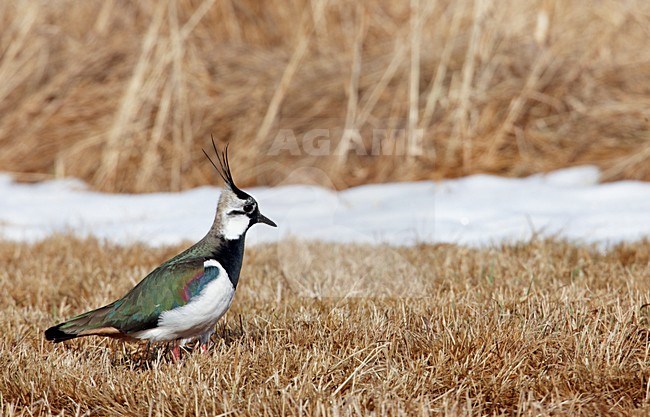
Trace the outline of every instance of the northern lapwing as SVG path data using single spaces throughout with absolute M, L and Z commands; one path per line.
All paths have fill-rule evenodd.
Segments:
M 45 339 L 54 342 L 61 342 L 83 336 L 97 335 L 123 339 L 138 339 L 153 342 L 176 342 L 173 352 L 175 359 L 179 356 L 178 342 L 198 337 L 203 351 L 207 350 L 207 345 L 217 322 L 230 307 L 238 284 L 243 259 L 246 233 L 253 224 L 262 223 L 275 227 L 275 223 L 261 213 L 255 199 L 234 184 L 228 158 L 228 146 L 220 155 L 213 139 L 212 143 L 219 167 L 204 150 L 204 154 L 226 183 L 218 202 L 215 219 L 208 233 L 197 243 L 153 270 L 122 298 L 103 307 L 82 314 L 50 328 L 45 331 Z

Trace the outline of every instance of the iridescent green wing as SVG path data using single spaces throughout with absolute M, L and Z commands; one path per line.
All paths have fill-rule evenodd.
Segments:
M 130 333 L 157 327 L 160 315 L 166 311 L 180 307 L 186 304 L 194 297 L 200 294 L 204 287 L 219 276 L 219 267 L 204 267 L 204 258 L 163 264 L 148 275 L 126 295 L 115 303 L 111 312 L 106 315 L 106 324 L 115 327 L 124 333 Z

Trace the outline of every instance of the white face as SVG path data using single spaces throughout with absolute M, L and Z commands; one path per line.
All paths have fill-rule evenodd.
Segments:
M 225 239 L 232 240 L 239 239 L 248 229 L 254 222 L 253 220 L 257 215 L 258 210 L 256 201 L 248 195 L 246 199 L 243 199 L 230 190 L 224 189 L 218 205 L 218 213 L 220 224 L 220 229 L 221 233 Z
M 231 240 L 235 240 L 240 238 L 249 227 L 250 223 L 250 219 L 248 217 L 240 215 L 235 216 L 231 216 L 227 217 L 226 221 L 223 228 L 222 233 L 225 239 Z

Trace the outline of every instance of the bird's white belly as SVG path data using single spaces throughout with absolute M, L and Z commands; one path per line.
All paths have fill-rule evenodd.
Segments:
M 220 271 L 217 278 L 208 284 L 198 296 L 193 298 L 185 305 L 162 313 L 158 322 L 158 327 L 145 330 L 132 334 L 136 338 L 149 340 L 153 342 L 175 340 L 181 338 L 190 338 L 198 336 L 215 325 L 218 320 L 226 313 L 232 302 L 235 290 L 226 272 L 221 265 L 215 262 Z

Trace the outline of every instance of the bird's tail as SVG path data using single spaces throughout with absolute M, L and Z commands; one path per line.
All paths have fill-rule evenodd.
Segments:
M 83 336 L 104 334 L 109 336 L 121 333 L 113 327 L 107 325 L 106 320 L 107 314 L 112 310 L 113 304 L 112 304 L 84 313 L 64 322 L 51 327 L 45 331 L 45 338 L 49 341 L 56 343 L 72 339 Z

